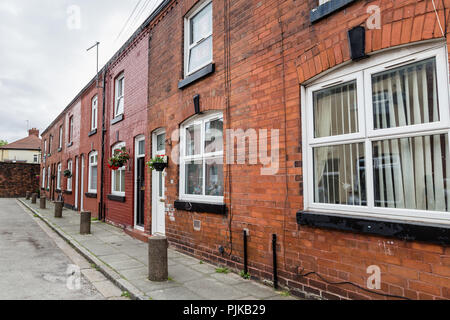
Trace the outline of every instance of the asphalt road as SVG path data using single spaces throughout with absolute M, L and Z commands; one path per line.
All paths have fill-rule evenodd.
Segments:
M 76 276 L 67 275 L 68 267 L 74 264 L 69 258 L 56 244 L 51 238 L 38 224 L 37 220 L 30 214 L 24 211 L 14 199 L 0 199 L 0 300 L 95 300 L 104 298 L 84 276 L 79 277 L 81 286 L 77 286 Z M 69 276 L 69 286 L 67 285 Z

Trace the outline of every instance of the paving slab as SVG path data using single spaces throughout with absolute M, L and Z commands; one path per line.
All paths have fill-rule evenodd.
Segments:
M 244 292 L 232 286 L 227 285 L 214 279 L 210 278 L 204 278 L 195 280 L 185 283 L 185 286 L 192 291 L 201 296 L 205 299 L 220 300 L 235 300 L 249 295 L 249 292 Z
M 170 281 L 160 282 L 153 282 L 148 280 L 148 245 L 129 236 L 121 229 L 99 221 L 93 222 L 91 228 L 92 234 L 84 236 L 78 234 L 79 214 L 70 210 L 64 210 L 64 219 L 54 219 L 53 214 L 52 203 L 48 203 L 48 209 L 42 210 L 36 205 L 32 205 L 21 199 L 32 211 L 38 215 L 67 241 L 92 262 L 96 263 L 96 268 L 102 272 L 104 276 L 94 275 L 96 270 L 83 265 L 86 269 L 82 271 L 84 276 L 100 286 L 99 291 L 110 299 L 120 299 L 119 290 L 128 291 L 133 298 L 145 300 L 151 299 L 158 300 L 230 300 L 243 299 L 247 300 L 264 299 L 291 300 L 296 298 L 282 296 L 274 290 L 250 280 L 244 280 L 238 275 L 233 273 L 225 274 L 216 272 L 216 267 L 207 263 L 202 263 L 197 259 L 169 248 L 168 254 L 169 276 Z M 119 288 L 111 289 L 106 278 L 111 279 Z M 29 243 L 28 246 L 38 245 Z

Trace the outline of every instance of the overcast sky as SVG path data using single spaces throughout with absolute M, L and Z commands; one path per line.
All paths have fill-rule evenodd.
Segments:
M 100 49 L 100 67 L 102 67 L 115 52 L 150 14 L 162 0 L 0 0 L 0 140 L 11 142 L 27 136 L 27 119 L 30 127 L 37 127 L 42 132 L 95 75 L 96 67 L 96 58 L 95 49 L 89 52 L 85 51 L 97 41 L 101 42 Z M 116 40 L 130 16 L 131 18 L 120 38 Z

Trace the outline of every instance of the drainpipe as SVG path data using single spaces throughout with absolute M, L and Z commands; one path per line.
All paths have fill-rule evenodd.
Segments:
M 105 221 L 106 215 L 104 201 L 104 166 L 105 147 L 106 125 L 106 79 L 108 64 L 104 68 L 102 84 L 103 93 L 102 102 L 102 143 L 101 160 L 102 158 L 101 165 L 101 172 L 100 201 L 99 216 L 99 220 Z

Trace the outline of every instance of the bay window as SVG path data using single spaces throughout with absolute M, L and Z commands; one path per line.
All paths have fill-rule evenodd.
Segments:
M 112 173 L 112 194 L 114 195 L 121 196 L 125 196 L 125 173 L 126 167 L 124 166 L 117 170 L 113 170 Z M 123 148 L 125 148 L 125 143 L 119 143 L 114 146 L 112 150 L 113 154 L 115 154 L 119 153 L 122 149 Z
M 196 117 L 182 125 L 181 130 L 181 154 L 180 165 L 181 171 L 180 182 L 180 196 L 182 200 L 193 200 L 223 203 L 224 187 L 223 164 L 223 117 L 221 113 L 215 113 L 200 117 Z
M 449 109 L 448 68 L 445 50 L 440 45 L 431 48 L 422 46 L 406 49 L 393 53 L 382 53 L 360 63 L 351 65 L 326 76 L 304 89 L 306 106 L 303 117 L 307 141 L 305 148 L 307 170 L 305 194 L 305 210 L 341 213 L 392 218 L 399 217 L 406 219 L 450 223 L 450 167 L 449 142 L 450 126 Z
M 89 178 L 88 192 L 91 193 L 97 193 L 97 185 L 98 165 L 98 152 L 95 151 L 90 153 L 89 158 Z
M 213 54 L 213 47 L 212 38 L 213 30 L 212 5 L 212 1 L 204 1 L 201 5 L 197 6 L 191 13 L 186 16 L 185 21 L 185 76 L 191 74 L 212 62 Z

